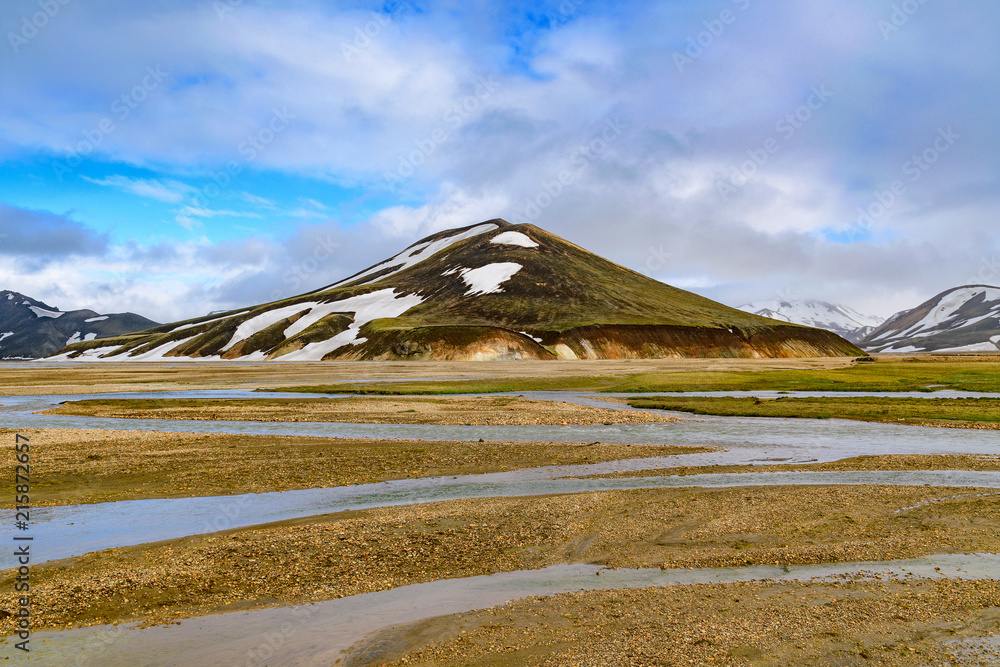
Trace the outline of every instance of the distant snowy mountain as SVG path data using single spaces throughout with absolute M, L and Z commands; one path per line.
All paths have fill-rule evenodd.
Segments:
M 860 346 L 872 352 L 915 352 L 919 351 L 952 352 L 970 351 L 996 352 L 1000 347 L 1000 287 L 981 285 L 968 285 L 945 291 L 913 309 L 899 312 L 888 319 L 881 326 L 859 342 Z
M 46 356 L 70 344 L 121 335 L 156 326 L 156 322 L 132 313 L 101 315 L 91 310 L 61 311 L 44 303 L 13 291 L 0 291 L 0 359 L 32 359 Z
M 882 317 L 865 315 L 845 306 L 832 304 L 827 302 L 811 300 L 801 301 L 785 301 L 774 300 L 747 303 L 738 307 L 738 309 L 776 320 L 820 328 L 833 332 L 852 342 L 856 342 L 870 333 L 884 322 Z

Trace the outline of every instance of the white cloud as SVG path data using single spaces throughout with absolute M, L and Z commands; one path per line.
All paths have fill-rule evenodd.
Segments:
M 103 186 L 112 187 L 142 197 L 149 198 L 168 203 L 180 203 L 195 192 L 195 188 L 175 180 L 168 180 L 162 181 L 155 179 L 129 178 L 118 174 L 101 179 L 94 179 L 84 175 L 80 177 L 89 182 Z
M 209 4 L 158 3 L 152 20 L 148 3 L 88 2 L 54 21 L 7 67 L 0 69 L 0 155 L 12 156 L 41 147 L 60 156 L 108 118 L 114 126 L 92 153 L 94 158 L 163 170 L 157 178 L 104 177 L 89 182 L 174 205 L 177 223 L 190 231 L 243 218 L 265 219 L 272 229 L 293 219 L 332 229 L 335 216 L 355 202 L 302 200 L 290 206 L 250 192 L 232 193 L 250 207 L 191 205 L 191 188 L 175 178 L 203 178 L 236 160 L 243 169 L 348 186 L 391 202 L 352 228 L 358 256 L 339 255 L 323 264 L 325 273 L 284 279 L 322 244 L 307 231 L 279 234 L 261 267 L 233 256 L 233 273 L 218 259 L 208 263 L 224 282 L 178 263 L 166 293 L 215 310 L 229 299 L 260 300 L 279 289 L 298 289 L 359 270 L 433 231 L 524 211 L 526 199 L 545 193 L 581 147 L 599 138 L 603 119 L 620 115 L 630 128 L 538 213 L 536 223 L 627 266 L 647 271 L 652 251 L 667 246 L 671 261 L 656 274 L 737 302 L 761 299 L 794 284 L 804 297 L 820 296 L 882 313 L 917 293 L 929 295 L 963 281 L 1000 250 L 994 227 L 1000 208 L 995 158 L 1000 146 L 994 111 L 1000 101 L 996 63 L 1000 50 L 990 29 L 998 6 L 978 0 L 960 8 L 927 3 L 890 42 L 876 30 L 885 6 L 854 0 L 836 6 L 781 0 L 765 11 L 754 2 L 682 73 L 671 56 L 718 11 L 699 2 L 581 4 L 572 19 L 547 30 L 534 26 L 515 54 L 508 40 L 527 21 L 520 10 L 467 3 L 395 15 L 349 60 L 340 49 L 372 18 L 369 9 L 306 1 L 287 6 L 243 3 L 220 20 Z M 949 123 L 964 137 L 883 216 L 874 221 L 871 240 L 849 246 L 823 240 L 821 230 L 850 230 L 859 209 L 901 177 L 901 168 Z M 835 93 L 731 198 L 721 199 L 715 184 L 777 133 L 776 123 L 800 107 L 812 86 L 825 84 Z M 120 117 L 110 104 L 140 86 L 148 66 L 161 66 L 168 78 Z M 479 77 L 495 77 L 497 89 L 455 124 L 445 115 L 474 96 Z M 396 193 L 382 190 L 384 176 L 415 151 L 422 157 Z M 279 133 L 264 134 L 276 108 L 296 116 Z M 8 3 L 0 13 L 15 25 L 29 4 Z M 87 282 L 85 266 L 66 265 L 61 279 Z M 44 295 L 56 282 L 31 283 Z M 258 149 L 248 141 L 269 137 Z
M 377 228 L 386 236 L 393 239 L 419 238 L 441 230 L 464 226 L 492 218 L 499 217 L 499 213 L 506 209 L 509 203 L 508 197 L 501 192 L 479 193 L 471 193 L 453 186 L 445 186 L 432 202 L 418 207 L 396 206 L 384 209 L 375 215 L 369 223 Z
M 262 217 L 259 213 L 245 212 L 221 209 L 212 209 L 189 205 L 187 205 L 176 211 L 179 216 L 184 216 L 190 218 L 196 217 L 203 218 L 212 218 L 220 216 L 233 217 L 258 218 Z

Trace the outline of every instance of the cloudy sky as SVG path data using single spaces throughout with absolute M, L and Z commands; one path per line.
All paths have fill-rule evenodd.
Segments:
M 0 289 L 13 289 L 63 309 L 130 310 L 164 322 L 310 291 L 373 264 L 434 231 L 496 217 L 533 223 L 637 271 L 733 305 L 752 300 L 822 298 L 885 316 L 968 281 L 1000 284 L 1000 5 L 993 0 L 718 0 L 497 2 L 461 1 L 320 2 L 315 0 L 5 0 L 0 15 Z

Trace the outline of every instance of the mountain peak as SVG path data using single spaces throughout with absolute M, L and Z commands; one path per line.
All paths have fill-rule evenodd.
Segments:
M 739 309 L 776 320 L 820 328 L 833 332 L 855 343 L 883 323 L 883 318 L 862 314 L 848 307 L 819 300 L 773 300 L 771 301 L 758 301 L 740 305 Z

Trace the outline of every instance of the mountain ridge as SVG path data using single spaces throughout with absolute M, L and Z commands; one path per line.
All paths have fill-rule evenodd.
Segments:
M 62 311 L 38 300 L 10 290 L 2 290 L 0 294 L 0 359 L 33 359 L 45 357 L 74 342 L 109 338 L 146 329 L 159 324 L 134 313 L 101 314 L 89 309 Z
M 888 318 L 883 324 L 859 342 L 860 347 L 872 352 L 991 352 L 1000 350 L 1000 287 L 982 284 L 960 286 L 943 291 L 912 309 L 901 311 Z
M 849 307 L 820 300 L 772 300 L 751 302 L 741 305 L 738 309 L 773 319 L 820 328 L 833 332 L 851 342 L 856 343 L 873 331 L 884 322 L 884 318 L 862 314 Z

